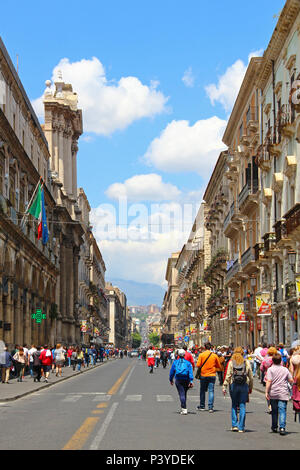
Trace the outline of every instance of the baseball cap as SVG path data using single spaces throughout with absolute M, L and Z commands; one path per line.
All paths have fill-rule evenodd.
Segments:
M 178 354 L 180 357 L 185 356 L 186 351 L 183 349 L 179 349 L 178 352 Z

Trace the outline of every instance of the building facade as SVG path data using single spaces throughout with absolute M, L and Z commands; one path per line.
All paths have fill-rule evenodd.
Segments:
M 60 248 L 56 235 L 54 222 L 55 218 L 56 205 L 48 169 L 49 169 L 50 154 L 44 134 L 20 80 L 3 43 L 0 38 L 0 86 L 1 90 L 0 105 L 0 337 L 10 348 L 14 344 L 42 343 L 54 337 L 54 318 L 56 311 L 56 290 L 59 279 L 59 270 Z M 31 216 L 27 216 L 26 223 L 22 223 L 26 207 L 41 177 L 43 181 L 49 233 L 49 242 L 45 246 L 37 237 L 37 223 Z

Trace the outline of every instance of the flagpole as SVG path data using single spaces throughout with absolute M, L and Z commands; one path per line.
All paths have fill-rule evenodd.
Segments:
M 21 221 L 20 228 L 23 229 L 23 226 L 28 215 L 28 211 L 30 207 L 32 201 L 37 191 L 39 185 L 42 180 L 42 177 L 40 177 L 40 179 L 36 186 L 36 187 L 29 202 L 27 206 L 27 208 L 23 217 Z

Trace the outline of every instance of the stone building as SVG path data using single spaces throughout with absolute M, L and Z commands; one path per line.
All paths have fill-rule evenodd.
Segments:
M 117 348 L 125 348 L 127 345 L 129 326 L 129 312 L 127 306 L 127 301 L 126 296 L 118 287 L 114 286 L 110 283 L 106 283 L 106 296 L 108 300 L 108 309 L 109 333 L 108 342 L 112 345 Z
M 162 327 L 161 331 L 163 344 L 169 344 L 173 342 L 175 334 L 177 330 L 178 313 L 178 309 L 176 303 L 178 295 L 177 274 L 176 264 L 178 259 L 179 253 L 172 253 L 171 257 L 168 260 L 165 278 L 167 282 L 167 290 L 164 297 L 163 304 L 161 312 L 161 323 Z M 173 337 L 173 341 L 169 340 Z
M 203 197 L 206 204 L 205 228 L 210 234 L 209 240 L 210 254 L 210 262 L 207 264 L 203 274 L 203 280 L 206 286 L 210 286 L 210 293 L 207 297 L 206 302 L 206 307 L 207 313 L 210 319 L 211 331 L 211 339 L 213 343 L 219 345 L 230 344 L 232 341 L 232 327 L 235 331 L 235 316 L 229 314 L 228 290 L 225 286 L 225 280 L 228 257 L 228 240 L 224 233 L 224 219 L 228 212 L 229 187 L 228 182 L 227 175 L 232 173 L 229 169 L 228 152 L 222 152 L 219 157 L 212 174 Z
M 78 295 L 79 289 L 78 270 L 80 247 L 83 241 L 82 237 L 84 233 L 80 220 L 80 211 L 77 201 L 77 162 L 78 140 L 83 131 L 82 126 L 82 113 L 77 106 L 77 94 L 73 92 L 71 85 L 63 82 L 61 73 L 54 83 L 54 91 L 52 91 L 50 81 L 46 82 L 47 87 L 44 93 L 45 122 L 43 127 L 45 136 L 47 140 L 50 154 L 49 163 L 50 174 L 53 188 L 53 196 L 56 202 L 55 219 L 60 222 L 55 225 L 55 235 L 60 244 L 60 269 L 59 282 L 57 288 L 57 302 L 56 337 L 59 342 L 79 343 L 81 338 L 80 333 L 80 324 L 78 314 Z
M 211 323 L 206 306 L 208 297 L 210 294 L 210 286 L 204 282 L 204 274 L 210 261 L 211 253 L 209 241 L 210 237 L 210 233 L 205 226 L 205 220 L 207 213 L 206 203 L 202 203 L 199 209 L 192 228 L 191 232 L 187 241 L 180 253 L 176 264 L 177 274 L 176 282 L 178 287 L 178 295 L 176 300 L 176 304 L 178 309 L 177 330 L 177 336 L 180 338 L 188 338 L 187 342 L 190 347 L 202 345 L 207 341 L 211 339 Z
M 0 38 L 0 338 L 10 347 L 14 344 L 44 343 L 45 341 L 54 340 L 54 333 L 56 309 L 56 291 L 59 275 L 59 243 L 55 231 L 56 205 L 48 172 L 50 158 L 50 154 L 45 136 L 12 62 L 3 43 Z M 48 222 L 49 238 L 47 245 L 43 245 L 41 240 L 37 240 L 37 225 L 32 216 L 28 216 L 26 223 L 20 225 L 27 205 L 41 177 L 43 179 L 46 209 Z

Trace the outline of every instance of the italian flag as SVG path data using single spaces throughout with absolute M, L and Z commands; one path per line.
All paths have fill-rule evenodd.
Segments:
M 42 238 L 43 244 L 47 243 L 48 239 L 48 231 L 46 217 L 46 213 L 44 199 L 44 192 L 42 188 L 40 183 L 39 183 L 36 194 L 33 201 L 28 210 L 28 214 L 29 213 L 38 220 L 38 239 Z

